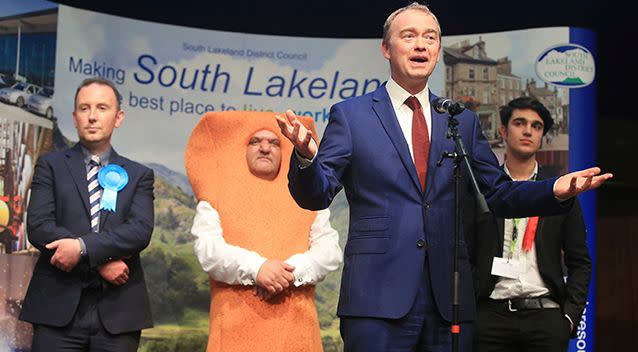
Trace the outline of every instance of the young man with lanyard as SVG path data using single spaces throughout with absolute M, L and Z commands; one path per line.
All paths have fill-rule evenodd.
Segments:
M 580 206 L 577 201 L 568 213 L 554 216 L 507 219 L 491 217 L 477 217 L 476 228 L 468 234 L 472 250 L 471 254 L 474 267 L 476 293 L 478 297 L 475 343 L 477 351 L 557 351 L 566 350 L 569 338 L 575 336 L 576 328 L 586 304 L 591 271 L 591 263 L 586 242 L 586 234 Z M 542 145 L 542 138 L 552 127 L 553 121 L 548 110 L 536 99 L 529 97 L 519 97 L 500 110 L 502 124 L 500 132 L 506 145 L 506 160 L 503 167 L 508 175 L 515 181 L 540 180 L 553 176 L 550 169 L 539 166 L 535 156 Z M 563 262 L 567 269 L 567 281 L 563 277 Z

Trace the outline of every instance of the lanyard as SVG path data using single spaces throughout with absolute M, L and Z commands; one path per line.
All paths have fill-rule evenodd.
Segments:
M 514 218 L 512 219 L 511 219 L 513 224 L 512 233 L 511 239 L 509 247 L 508 259 L 512 259 L 517 247 L 519 227 L 520 222 L 524 219 L 522 218 Z M 529 181 L 535 181 L 536 179 L 537 174 L 535 172 L 529 179 Z M 529 219 L 527 224 L 528 226 L 529 224 Z M 527 227 L 526 230 L 527 232 Z M 534 230 L 535 232 L 535 227 Z
M 519 218 L 515 218 L 511 220 L 513 224 L 512 233 L 511 239 L 509 247 L 508 259 L 512 259 L 517 247 L 518 237 L 518 231 L 519 223 L 523 220 Z

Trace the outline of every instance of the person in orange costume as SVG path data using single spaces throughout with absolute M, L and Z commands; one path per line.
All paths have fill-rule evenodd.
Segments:
M 207 113 L 193 130 L 186 149 L 186 169 L 198 203 L 192 230 L 195 239 L 195 252 L 204 270 L 209 273 L 211 281 L 210 332 L 207 351 L 322 351 L 317 314 L 314 303 L 314 284 L 323 279 L 327 273 L 337 268 L 342 259 L 337 232 L 330 226 L 328 209 L 317 212 L 304 210 L 298 207 L 287 190 L 287 163 L 282 164 L 281 159 L 290 157 L 293 149 L 291 144 L 281 136 L 272 113 L 244 112 Z M 313 130 L 312 120 L 308 119 L 304 122 Z

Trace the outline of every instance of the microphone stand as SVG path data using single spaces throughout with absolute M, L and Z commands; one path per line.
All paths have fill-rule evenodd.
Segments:
M 460 197 L 461 171 L 461 162 L 463 161 L 468 171 L 469 176 L 477 197 L 479 211 L 483 214 L 490 213 L 484 196 L 480 191 L 479 187 L 472 169 L 470 161 L 462 140 L 461 136 L 458 131 L 458 121 L 454 116 L 462 112 L 464 109 L 450 109 L 448 112 L 448 127 L 447 138 L 454 139 L 456 147 L 454 152 L 444 151 L 437 165 L 440 166 L 444 158 L 450 158 L 454 160 L 454 201 L 455 205 L 454 224 L 454 245 L 453 268 L 453 279 L 452 320 L 451 324 L 452 344 L 452 351 L 457 352 L 459 347 L 460 325 L 459 320 L 460 298 L 460 277 L 458 261 L 461 215 Z

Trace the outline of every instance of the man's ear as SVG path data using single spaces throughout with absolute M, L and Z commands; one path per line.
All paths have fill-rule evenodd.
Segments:
M 505 125 L 501 125 L 499 129 L 500 134 L 503 141 L 505 141 L 507 136 L 507 127 Z
M 383 55 L 386 59 L 390 59 L 389 47 L 389 43 L 386 43 L 386 41 L 382 41 L 381 44 L 380 48 Z
M 124 120 L 125 116 L 125 114 L 123 110 L 119 110 L 116 115 L 115 127 L 118 129 Z

